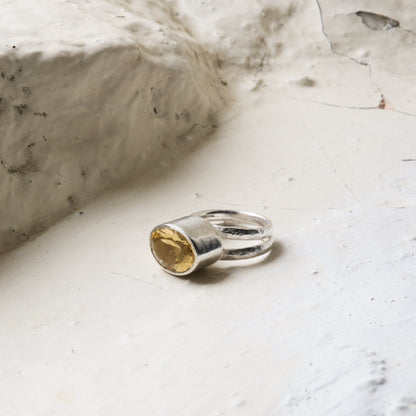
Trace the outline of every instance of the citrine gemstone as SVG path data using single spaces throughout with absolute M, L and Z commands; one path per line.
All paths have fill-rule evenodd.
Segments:
M 151 245 L 152 251 L 157 261 L 166 269 L 172 272 L 181 273 L 188 271 L 194 263 L 195 259 L 195 255 L 192 247 L 190 243 L 182 234 L 175 230 L 168 228 L 160 228 L 152 232 L 151 241 Z

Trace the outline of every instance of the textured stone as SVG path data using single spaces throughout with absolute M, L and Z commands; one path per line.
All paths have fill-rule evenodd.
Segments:
M 3 1 L 0 17 L 0 167 L 0 253 L 30 238 L 63 216 L 80 207 L 89 199 L 106 189 L 146 170 L 155 161 L 159 162 L 182 156 L 190 145 L 195 145 L 213 129 L 215 116 L 224 103 L 218 92 L 224 90 L 215 57 L 205 52 L 176 17 L 169 4 L 161 0 L 132 2 L 124 0 L 61 1 L 46 0 L 32 7 L 21 6 L 15 2 Z

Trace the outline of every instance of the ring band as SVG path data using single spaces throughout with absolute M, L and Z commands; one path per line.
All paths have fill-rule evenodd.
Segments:
M 269 219 L 259 214 L 244 211 L 224 210 L 211 210 L 194 213 L 193 215 L 199 216 L 214 225 L 219 233 L 222 239 L 237 240 L 259 240 L 259 244 L 243 248 L 231 249 L 224 248 L 220 260 L 236 260 L 247 259 L 264 254 L 270 250 L 273 242 L 272 233 L 272 224 Z
M 259 214 L 244 211 L 226 210 L 209 210 L 195 213 L 191 215 L 161 224 L 153 228 L 150 237 L 150 245 L 153 256 L 166 272 L 178 276 L 184 276 L 209 265 L 219 260 L 239 260 L 257 257 L 270 251 L 273 243 L 272 224 L 269 219 Z M 232 248 L 224 248 L 223 240 L 231 240 L 248 241 L 248 246 Z

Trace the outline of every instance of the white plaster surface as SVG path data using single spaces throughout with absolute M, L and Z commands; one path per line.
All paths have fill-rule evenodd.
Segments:
M 7 415 L 147 415 L 382 416 L 416 415 L 416 160 L 413 54 L 414 7 L 410 1 L 372 2 L 358 1 L 332 1 L 310 2 L 279 3 L 272 14 L 277 28 L 264 35 L 264 54 L 258 55 L 258 44 L 247 46 L 252 36 L 238 38 L 238 28 L 248 24 L 255 31 L 265 30 L 262 14 L 273 2 L 240 2 L 169 2 L 204 51 L 217 51 L 233 100 L 219 116 L 216 132 L 185 155 L 161 153 L 142 176 L 90 203 L 37 238 L 4 256 L 0 264 L 0 413 Z M 156 224 L 198 210 L 217 207 L 253 210 L 269 216 L 275 225 L 276 247 L 263 262 L 216 264 L 188 280 L 173 278 L 160 270 L 148 250 L 148 231 Z M 400 28 L 374 31 L 365 26 L 356 11 L 375 12 L 400 21 Z M 223 31 L 239 45 L 237 49 L 210 36 Z M 369 44 L 365 49 L 366 63 L 360 61 L 358 41 Z M 268 44 L 282 43 L 279 54 Z M 383 93 L 385 109 L 377 108 Z

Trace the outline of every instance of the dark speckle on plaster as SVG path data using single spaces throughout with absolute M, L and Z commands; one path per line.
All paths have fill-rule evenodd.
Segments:
M 8 172 L 12 174 L 17 173 L 19 173 L 19 171 L 17 167 L 13 166 L 12 166 L 8 168 Z
M 0 97 L 0 115 L 2 114 L 6 106 L 6 101 L 4 97 Z
M 385 384 L 386 383 L 386 379 L 382 377 L 374 379 L 373 379 L 369 381 L 369 384 L 372 386 L 380 386 Z
M 24 232 L 20 233 L 18 237 L 20 241 L 27 241 L 29 238 L 29 234 Z
M 190 122 L 191 120 L 191 114 L 189 112 L 185 112 L 180 114 L 181 116 L 182 117 L 183 117 L 186 122 Z
M 316 85 L 316 81 L 313 79 L 307 76 L 301 78 L 298 82 L 299 85 L 307 87 L 312 87 Z
M 21 104 L 19 105 L 15 105 L 14 108 L 17 112 L 19 115 L 23 115 L 27 110 L 28 108 L 27 104 Z
M 36 172 L 40 171 L 39 170 L 38 166 L 34 160 L 30 157 L 24 164 L 18 165 L 13 165 L 11 166 L 7 169 L 10 174 L 19 174 L 23 175 L 27 173 Z
M 25 86 L 23 86 L 22 89 L 23 94 L 27 97 L 29 97 L 31 95 L 31 91 L 29 87 Z
M 14 74 L 7 75 L 3 70 L 2 72 L 1 70 L 0 75 L 3 79 L 7 79 L 9 81 L 13 81 L 17 78 L 14 75 Z
M 37 116 L 35 115 L 40 116 L 46 118 L 48 116 L 47 113 L 43 112 L 34 112 L 33 115 Z

